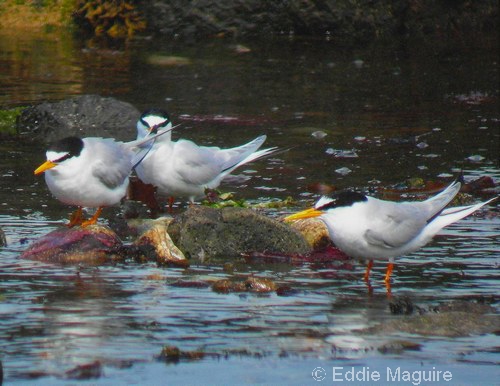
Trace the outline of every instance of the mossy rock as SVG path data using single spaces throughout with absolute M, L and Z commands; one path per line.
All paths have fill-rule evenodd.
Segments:
M 240 257 L 242 253 L 255 252 L 278 252 L 288 254 L 305 254 L 311 249 L 300 233 L 288 225 L 263 215 L 254 210 L 242 208 L 229 207 L 218 209 L 199 206 L 193 206 L 177 217 L 169 226 L 168 231 L 176 245 L 188 256 L 192 258 L 198 258 L 202 260 L 215 258 L 222 259 Z

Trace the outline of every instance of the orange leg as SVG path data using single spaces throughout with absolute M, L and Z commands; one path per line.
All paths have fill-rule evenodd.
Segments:
M 394 265 L 392 262 L 390 262 L 387 267 L 386 274 L 384 280 L 384 281 L 386 284 L 386 286 L 388 282 L 390 285 L 390 277 L 393 271 Z
M 391 293 L 391 284 L 390 277 L 392 273 L 394 266 L 395 265 L 391 262 L 390 262 L 387 267 L 386 274 L 384 280 L 387 292 L 387 293 L 390 297 Z
M 81 225 L 83 221 L 83 216 L 82 209 L 83 208 L 79 207 L 78 208 L 70 217 L 70 221 L 67 225 L 69 228 L 73 227 L 77 225 Z
M 171 195 L 168 199 L 168 213 L 171 214 L 173 213 L 173 209 L 174 199 L 176 199 L 172 196 Z
M 84 227 L 95 224 L 102 211 L 103 207 L 99 207 L 96 211 L 94 215 L 91 219 L 84 221 L 81 224 L 81 226 Z
M 369 260 L 368 262 L 364 276 L 364 280 L 367 282 L 369 282 L 369 278 L 371 270 L 373 266 L 373 260 Z

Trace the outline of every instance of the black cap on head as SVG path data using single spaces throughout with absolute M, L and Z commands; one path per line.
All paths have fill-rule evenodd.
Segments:
M 347 207 L 352 205 L 357 202 L 363 202 L 368 200 L 364 194 L 357 192 L 348 191 L 346 192 L 341 192 L 336 195 L 331 197 L 329 201 L 316 208 L 316 209 L 321 210 L 326 210 L 335 208 L 340 207 Z
M 47 150 L 58 153 L 65 153 L 67 154 L 57 160 L 54 160 L 54 162 L 61 162 L 67 159 L 75 156 L 79 156 L 83 148 L 84 144 L 82 139 L 75 136 L 70 136 L 72 137 L 67 137 L 52 143 Z
M 144 117 L 152 115 L 159 116 L 164 118 L 169 121 L 170 121 L 170 117 L 168 112 L 162 109 L 156 108 L 152 108 L 147 110 L 142 113 L 140 119 L 142 120 Z

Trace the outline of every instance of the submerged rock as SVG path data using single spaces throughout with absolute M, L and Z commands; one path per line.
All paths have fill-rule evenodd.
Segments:
M 84 380 L 95 379 L 100 378 L 103 374 L 103 366 L 101 362 L 97 360 L 97 361 L 87 364 L 79 365 L 72 369 L 67 371 L 65 375 L 67 379 L 78 380 Z
M 163 347 L 163 348 L 160 354 L 159 359 L 164 361 L 168 363 L 176 363 L 182 360 L 199 360 L 204 358 L 206 354 L 202 351 L 185 351 L 181 350 L 176 346 L 171 345 L 167 345 Z
M 20 258 L 30 259 L 47 262 L 65 264 L 78 264 L 101 265 L 112 261 L 122 246 L 122 242 L 113 230 L 103 225 L 96 224 L 84 228 L 80 227 L 68 228 L 64 227 L 51 232 L 37 240 L 32 244 L 21 254 Z
M 265 293 L 270 292 L 277 291 L 279 287 L 271 280 L 263 278 L 250 277 L 243 281 L 234 281 L 226 279 L 222 279 L 217 281 L 213 283 L 212 288 L 214 292 L 224 293 L 241 292 L 250 292 Z
M 46 143 L 69 136 L 102 137 L 111 137 L 119 140 L 128 141 L 135 138 L 135 125 L 141 113 L 134 106 L 111 97 L 102 97 L 98 95 L 83 95 L 77 97 L 56 102 L 46 102 L 25 109 L 18 118 L 17 129 L 21 136 L 31 140 L 41 141 Z
M 453 301 L 433 308 L 428 312 L 418 308 L 419 312 L 423 314 L 415 315 L 405 316 L 400 319 L 389 321 L 362 331 L 365 333 L 374 334 L 389 334 L 402 332 L 427 336 L 438 336 L 455 337 L 466 336 L 498 332 L 500 328 L 500 317 L 494 308 L 488 305 L 465 301 Z
M 0 228 L 0 247 L 7 245 L 6 239 L 4 231 Z
M 229 207 L 220 209 L 196 206 L 192 206 L 183 213 L 175 218 L 173 222 L 169 225 L 168 230 L 175 244 L 189 257 L 203 260 L 207 258 L 226 258 L 239 256 L 243 253 L 269 251 L 287 253 L 307 253 L 310 249 L 303 237 L 295 230 L 287 225 L 262 215 L 253 210 L 241 208 L 233 208 Z

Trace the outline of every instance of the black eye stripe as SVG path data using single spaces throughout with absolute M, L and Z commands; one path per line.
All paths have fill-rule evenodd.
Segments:
M 72 157 L 73 157 L 73 155 L 69 153 L 65 155 L 56 160 L 52 161 L 55 163 L 59 163 L 64 161 Z

